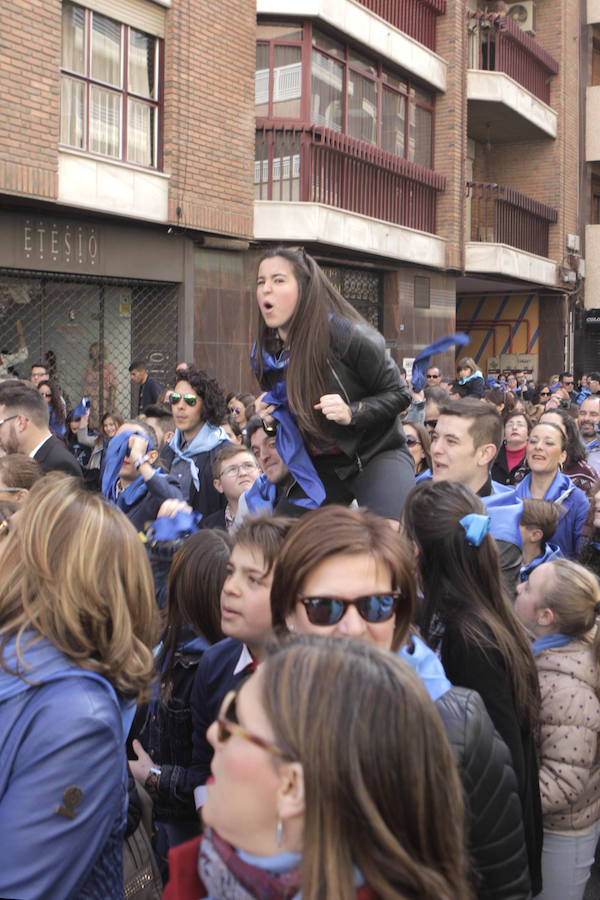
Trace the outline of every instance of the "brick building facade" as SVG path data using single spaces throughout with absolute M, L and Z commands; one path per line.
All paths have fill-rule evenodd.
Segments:
M 254 389 L 247 358 L 256 320 L 253 293 L 256 257 L 264 245 L 276 242 L 305 246 L 363 313 L 384 332 L 390 351 L 400 363 L 411 360 L 430 341 L 459 327 L 470 332 L 470 352 L 484 371 L 524 364 L 542 378 L 573 362 L 572 339 L 582 315 L 584 231 L 593 214 L 600 164 L 581 156 L 585 87 L 597 80 L 595 28 L 578 0 L 551 4 L 526 0 L 496 12 L 475 0 L 327 0 L 226 0 L 218 5 L 180 0 L 11 0 L 0 7 L 0 198 L 0 326 L 6 351 L 14 348 L 17 319 L 23 324 L 31 361 L 53 354 L 61 376 L 69 367 L 69 391 L 76 399 L 86 366 L 115 367 L 119 378 L 118 401 L 126 412 L 130 401 L 127 365 L 131 357 L 145 355 L 154 374 L 168 382 L 176 358 L 193 359 L 213 372 L 227 389 Z M 439 361 L 447 373 L 454 371 L 451 353 Z

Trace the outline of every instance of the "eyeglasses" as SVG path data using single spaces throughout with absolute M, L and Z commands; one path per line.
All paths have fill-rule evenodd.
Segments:
M 226 743 L 230 736 L 233 734 L 244 739 L 273 754 L 285 759 L 290 758 L 281 749 L 272 743 L 258 736 L 254 735 L 241 726 L 237 721 L 236 706 L 237 691 L 231 690 L 226 695 L 221 706 L 217 719 L 218 729 L 218 739 L 220 743 Z
M 406 436 L 406 441 L 408 446 L 420 445 L 421 443 L 418 439 L 411 435 L 407 435 L 409 436 Z
M 262 430 L 266 433 L 268 437 L 275 437 L 277 433 L 279 423 L 275 419 L 272 424 L 268 424 L 262 419 Z
M 372 624 L 387 621 L 394 615 L 397 603 L 401 597 L 401 593 L 397 591 L 362 596 L 352 600 L 336 597 L 308 597 L 299 595 L 298 600 L 304 605 L 309 622 L 313 625 L 320 626 L 331 626 L 340 622 L 350 605 L 355 606 L 360 616 L 366 621 Z
M 1 419 L 0 420 L 0 426 L 4 424 L 6 422 L 18 417 L 19 414 L 14 414 Z
M 169 398 L 169 401 L 172 406 L 178 404 L 183 397 L 184 402 L 191 407 L 195 406 L 197 403 L 199 398 L 194 394 L 181 394 L 176 392 L 172 392 Z
M 240 473 L 250 473 L 257 470 L 257 466 L 256 463 L 248 461 L 240 464 L 234 464 L 227 467 L 220 472 L 220 477 L 227 476 L 236 476 Z
M 19 487 L 6 487 L 0 486 L 0 493 L 14 493 L 23 491 L 27 491 L 28 489 L 23 488 Z
M 424 421 L 424 425 L 429 428 L 434 429 L 437 425 L 437 419 L 430 419 Z

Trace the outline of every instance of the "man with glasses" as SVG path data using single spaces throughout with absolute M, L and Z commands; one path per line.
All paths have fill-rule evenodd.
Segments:
M 48 406 L 37 390 L 20 381 L 7 381 L 0 384 L 0 448 L 7 454 L 22 453 L 36 460 L 40 465 L 44 473 L 58 470 L 81 478 L 82 472 L 78 462 L 65 446 L 49 429 L 49 410 Z
M 563 388 L 571 395 L 573 394 L 574 386 L 574 378 L 572 373 L 566 372 L 562 372 L 559 376 L 559 385 Z
M 436 366 L 427 368 L 425 376 L 427 385 L 432 386 L 436 386 L 440 384 L 441 374 L 439 369 Z
M 238 508 L 239 499 L 244 492 L 250 489 L 260 475 L 260 470 L 256 459 L 252 452 L 242 446 L 235 444 L 223 446 L 219 452 L 213 464 L 214 487 L 220 493 L 224 495 L 227 501 L 227 506 L 206 517 L 202 521 L 202 528 L 222 528 L 230 532 L 233 527 Z
M 262 472 L 251 487 L 240 496 L 233 530 L 235 531 L 248 515 L 265 514 L 275 512 L 291 516 L 299 516 L 304 510 L 286 499 L 289 491 L 295 482 L 292 476 L 277 450 L 276 445 L 277 421 L 265 413 L 263 418 L 259 415 L 252 416 L 248 421 L 246 438 Z

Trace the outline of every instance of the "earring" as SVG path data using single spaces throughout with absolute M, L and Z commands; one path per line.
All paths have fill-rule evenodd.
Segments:
M 295 631 L 295 627 L 293 622 L 287 621 L 286 622 L 286 626 L 289 632 L 293 633 Z
M 278 818 L 276 829 L 275 841 L 277 847 L 281 847 L 283 840 L 283 823 L 281 818 Z

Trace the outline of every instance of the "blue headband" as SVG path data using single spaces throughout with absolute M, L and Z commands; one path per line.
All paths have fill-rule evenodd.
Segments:
M 487 515 L 476 514 L 472 513 L 465 516 L 459 521 L 465 532 L 467 542 L 469 546 L 479 547 L 490 530 L 490 517 Z

